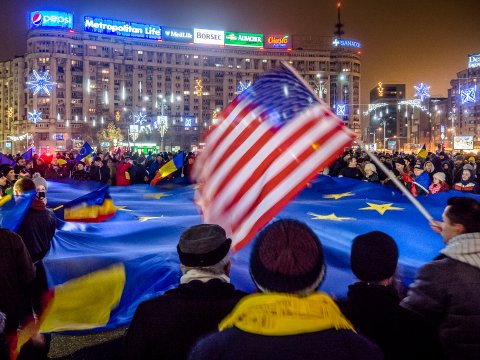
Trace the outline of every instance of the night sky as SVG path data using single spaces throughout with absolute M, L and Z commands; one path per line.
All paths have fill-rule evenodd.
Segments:
M 431 85 L 432 96 L 446 96 L 450 81 L 458 71 L 465 69 L 468 53 L 480 53 L 480 0 L 344 0 L 342 4 L 342 18 L 345 33 L 344 37 L 359 40 L 362 44 L 362 103 L 368 103 L 369 90 L 380 81 L 384 83 L 407 83 L 407 97 L 413 97 L 413 85 L 423 81 Z M 0 14 L 0 61 L 24 54 L 26 45 L 27 13 L 33 10 L 62 10 L 74 13 L 77 28 L 84 15 L 90 15 L 181 27 L 201 27 L 211 29 L 251 32 L 332 35 L 336 21 L 336 0 L 229 0 L 130 0 L 72 0 L 68 1 L 54 0 L 1 0 L 4 10 Z

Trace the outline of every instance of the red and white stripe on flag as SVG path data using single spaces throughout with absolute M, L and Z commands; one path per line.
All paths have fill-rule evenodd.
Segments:
M 253 239 L 257 232 L 265 225 L 317 175 L 319 171 L 330 164 L 345 148 L 351 144 L 355 136 L 331 111 L 325 104 L 316 102 L 302 110 L 281 127 L 274 126 L 270 121 L 266 121 L 266 110 L 247 97 L 237 97 L 223 112 L 217 126 L 210 131 L 205 138 L 206 148 L 198 157 L 193 170 L 193 177 L 199 185 L 195 195 L 195 200 L 201 211 L 205 223 L 215 223 L 223 227 L 232 241 L 232 250 L 237 251 Z

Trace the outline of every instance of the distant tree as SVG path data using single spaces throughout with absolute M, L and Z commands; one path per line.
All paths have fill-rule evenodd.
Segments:
M 118 127 L 112 122 L 109 122 L 106 128 L 104 128 L 97 132 L 97 137 L 100 142 L 105 141 L 107 141 L 115 145 L 120 142 L 124 139 L 121 129 Z

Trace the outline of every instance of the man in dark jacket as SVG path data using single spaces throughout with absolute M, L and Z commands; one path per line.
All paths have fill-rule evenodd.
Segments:
M 4 334 L 9 338 L 15 335 L 18 327 L 25 318 L 27 306 L 25 296 L 27 287 L 33 280 L 35 276 L 34 266 L 27 250 L 20 236 L 5 229 L 0 229 L 0 311 L 6 315 L 6 320 Z M 8 359 L 5 337 L 0 343 L 0 359 Z
M 100 157 L 96 157 L 94 160 L 94 166 L 91 167 L 90 172 L 90 179 L 95 181 L 102 182 L 102 183 L 107 184 L 110 179 L 110 170 L 106 164 L 104 163 Z
M 462 155 L 456 155 L 455 158 L 454 167 L 452 171 L 452 184 L 454 184 L 461 181 L 464 163 L 464 156 Z
M 362 180 L 364 176 L 363 175 L 361 171 L 357 168 L 357 159 L 354 157 L 348 159 L 348 166 L 342 169 L 339 174 L 338 177 L 346 177 L 359 180 Z
M 430 262 L 419 269 L 415 282 L 410 286 L 407 296 L 402 302 L 402 306 L 423 316 L 432 321 L 436 324 L 443 349 L 448 359 L 468 360 L 480 359 L 480 220 L 480 202 L 472 198 L 460 197 L 449 198 L 442 216 L 443 222 L 432 222 L 431 227 L 437 233 L 441 234 L 444 242 L 448 245 L 441 251 L 442 255 L 434 261 Z
M 435 328 L 416 314 L 405 309 L 400 306 L 400 298 L 396 288 L 394 277 L 398 260 L 398 249 L 394 240 L 384 232 L 376 231 L 358 236 L 353 240 L 351 254 L 351 270 L 360 281 L 349 286 L 348 300 L 339 304 L 342 310 L 349 320 L 351 320 L 356 330 L 375 342 L 383 350 L 386 360 L 399 359 L 441 359 L 443 355 Z
M 149 178 L 149 174 L 145 166 L 146 162 L 146 160 L 144 157 L 140 156 L 137 160 L 136 162 L 131 169 L 130 174 L 131 172 L 131 184 L 144 184 L 148 183 Z
M 254 243 L 250 259 L 250 274 L 260 293 L 247 296 L 241 300 L 234 310 L 219 325 L 220 332 L 210 335 L 197 343 L 190 354 L 190 360 L 219 360 L 274 359 L 281 360 L 312 359 L 335 360 L 352 359 L 384 359 L 378 347 L 365 338 L 355 333 L 352 325 L 342 314 L 334 302 L 327 294 L 315 292 L 324 279 L 326 271 L 322 246 L 316 235 L 308 226 L 295 220 L 281 219 L 269 225 L 259 233 Z
M 139 305 L 125 337 L 124 350 L 124 358 L 140 360 L 145 359 L 186 359 L 189 350 L 200 337 L 216 330 L 218 324 L 233 308 L 238 301 L 246 294 L 235 289 L 229 282 L 230 261 L 229 252 L 231 240 L 227 239 L 224 229 L 217 225 L 203 224 L 188 228 L 181 236 L 177 247 L 183 275 L 177 288 L 169 291 L 163 295 L 144 302 Z
M 90 179 L 90 172 L 89 174 L 86 170 L 85 172 L 85 163 L 81 161 L 76 165 L 76 170 L 73 171 L 72 175 L 72 179 L 77 180 L 86 181 Z

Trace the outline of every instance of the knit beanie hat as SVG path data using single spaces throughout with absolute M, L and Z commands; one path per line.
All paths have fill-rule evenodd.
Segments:
M 433 174 L 433 178 L 435 178 L 441 182 L 445 182 L 446 180 L 446 176 L 444 172 L 437 172 Z
M 315 291 L 322 282 L 325 276 L 325 269 L 323 249 L 319 239 L 313 231 L 304 223 L 291 219 L 281 219 L 265 227 L 256 237 L 250 259 L 250 273 L 253 280 L 259 289 L 264 292 L 281 292 L 305 295 Z
M 36 187 L 43 185 L 44 186 L 46 191 L 48 190 L 48 186 L 46 180 L 42 177 L 41 176 L 39 172 L 33 174 L 32 179 Z
M 351 252 L 351 268 L 353 273 L 359 280 L 367 282 L 380 281 L 388 278 L 394 275 L 397 265 L 399 255 L 397 246 L 393 238 L 383 232 L 377 231 L 373 231 L 356 237 L 353 241 Z
M 13 167 L 12 167 L 8 165 L 2 165 L 0 168 L 1 173 L 6 177 L 11 170 L 13 170 Z
M 190 267 L 206 267 L 214 265 L 221 261 L 229 252 L 231 244 L 231 239 L 226 238 L 226 232 L 221 226 L 213 224 L 200 224 L 189 228 L 181 234 L 177 249 L 181 264 Z

